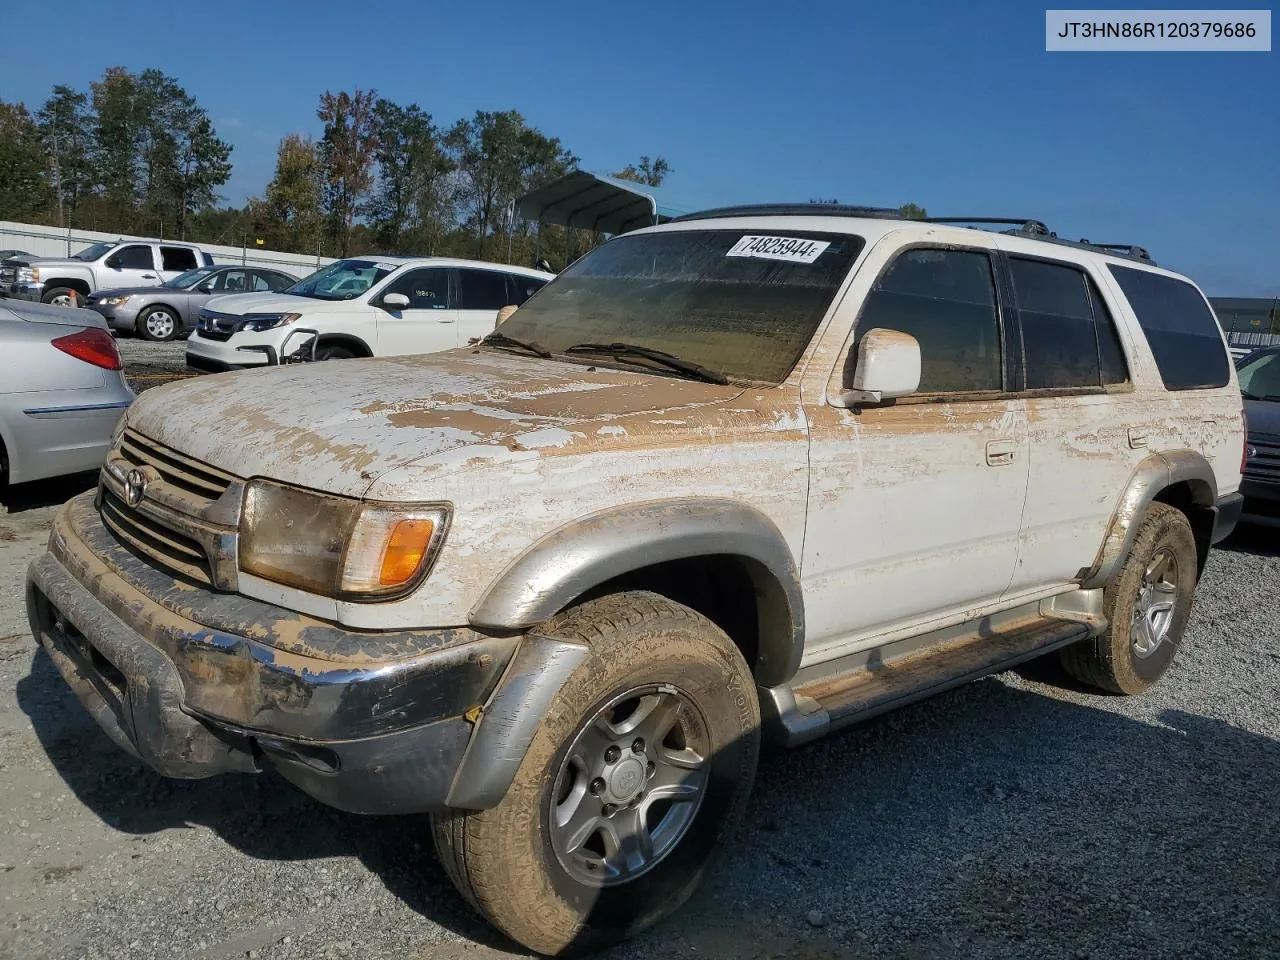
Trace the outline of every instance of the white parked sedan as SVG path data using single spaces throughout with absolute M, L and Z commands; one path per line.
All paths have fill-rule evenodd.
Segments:
M 316 359 L 432 353 L 462 346 L 493 331 L 501 308 L 522 304 L 553 277 L 549 272 L 454 258 L 354 257 L 337 261 L 278 294 L 248 294 L 213 298 L 202 308 L 196 330 L 187 343 L 187 363 L 197 369 L 224 370 L 265 365 L 300 348 L 317 332 Z

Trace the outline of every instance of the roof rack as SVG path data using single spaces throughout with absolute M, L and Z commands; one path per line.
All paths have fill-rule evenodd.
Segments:
M 760 216 L 841 216 L 855 218 L 886 219 L 939 224 L 1006 225 L 1012 227 L 1000 233 L 1099 252 L 1156 266 L 1146 248 L 1131 244 L 1091 243 L 1085 239 L 1077 241 L 1061 238 L 1042 221 L 1030 218 L 968 217 L 945 217 L 907 218 L 896 208 L 816 203 L 780 203 L 731 206 L 700 211 L 672 218 L 672 223 L 711 219 Z
M 670 222 L 681 222 L 695 220 L 758 216 L 843 216 L 861 218 L 892 219 L 904 219 L 899 210 L 892 208 L 820 203 L 779 203 L 730 206 L 699 211 L 673 218 Z

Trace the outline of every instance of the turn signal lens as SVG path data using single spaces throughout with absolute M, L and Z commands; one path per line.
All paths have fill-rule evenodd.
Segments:
M 435 528 L 435 523 L 429 519 L 410 519 L 399 521 L 392 532 L 383 555 L 379 581 L 382 586 L 399 586 L 413 579 L 427 554 Z

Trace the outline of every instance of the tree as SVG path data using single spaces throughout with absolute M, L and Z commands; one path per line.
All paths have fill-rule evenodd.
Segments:
M 345 91 L 336 94 L 326 91 L 321 97 L 317 115 L 324 125 L 324 133 L 318 148 L 324 171 L 324 195 L 325 207 L 341 256 L 346 258 L 350 251 L 353 222 L 357 211 L 371 187 L 376 146 L 374 107 L 377 92 L 356 90 L 352 94 Z
M 898 208 L 899 214 L 905 218 L 910 219 L 923 219 L 927 218 L 928 214 L 926 209 L 913 203 L 906 203 Z
M 69 226 L 82 200 L 90 196 L 95 186 L 94 172 L 90 156 L 93 119 L 88 109 L 88 96 L 64 85 L 56 85 L 37 115 L 40 134 L 50 160 L 51 178 L 57 206 L 57 224 Z
M 508 209 L 517 196 L 575 168 L 578 161 L 560 142 L 529 126 L 516 110 L 501 112 L 477 111 L 472 119 L 458 121 L 445 138 L 458 170 L 460 188 L 466 219 L 476 238 L 478 255 L 483 257 L 488 237 L 501 229 Z
M 614 173 L 614 177 L 657 187 L 673 172 L 667 160 L 660 156 L 651 160 L 650 156 L 642 156 L 638 165 L 629 164 L 621 171 Z
M 47 175 L 45 155 L 36 123 L 22 103 L 10 104 L 0 101 L 0 219 L 23 220 L 47 208 L 51 192 Z
M 273 248 L 315 255 L 320 249 L 323 236 L 324 196 L 324 175 L 316 144 L 309 137 L 291 134 L 282 139 L 278 149 L 275 173 L 265 192 L 265 200 L 250 204 L 256 230 Z
M 105 71 L 102 79 L 91 84 L 91 98 L 94 116 L 91 155 L 94 181 L 100 190 L 105 204 L 104 212 L 120 231 L 132 231 L 141 194 L 137 165 L 138 156 L 142 145 L 144 121 L 140 102 L 137 78 L 121 67 L 111 67 Z
M 432 122 L 432 118 L 415 104 L 404 107 L 380 98 L 374 107 L 376 149 L 375 154 L 378 172 L 376 193 L 366 208 L 375 241 L 387 252 L 403 252 L 417 244 L 430 254 L 439 242 L 441 221 L 452 214 L 447 208 L 450 193 L 445 180 L 454 167 L 442 146 L 439 131 Z

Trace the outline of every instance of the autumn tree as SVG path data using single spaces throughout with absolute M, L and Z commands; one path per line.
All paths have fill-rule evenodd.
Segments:
M 349 256 L 353 224 L 356 214 L 373 183 L 375 154 L 377 146 L 374 106 L 377 92 L 356 90 L 352 93 L 343 91 L 336 94 L 326 91 L 321 97 L 317 115 L 325 127 L 318 151 L 324 173 L 324 203 L 331 230 L 342 257 Z
M 452 219 L 451 200 L 448 177 L 455 166 L 441 143 L 441 134 L 428 115 L 416 103 L 404 108 L 384 98 L 374 104 L 375 148 L 374 155 L 377 166 L 377 189 L 366 209 L 373 235 L 380 248 L 390 252 L 434 252 L 441 239 L 443 225 Z
M 288 251 L 316 254 L 320 248 L 324 231 L 324 173 L 316 145 L 309 137 L 291 134 L 283 138 L 278 148 L 275 173 L 265 192 L 265 199 L 252 205 L 256 230 L 274 248 Z
M 656 187 L 660 186 L 669 175 L 673 172 L 667 160 L 660 156 L 652 159 L 648 156 L 641 156 L 639 165 L 629 164 L 622 170 L 613 174 L 616 178 L 628 180 Z

